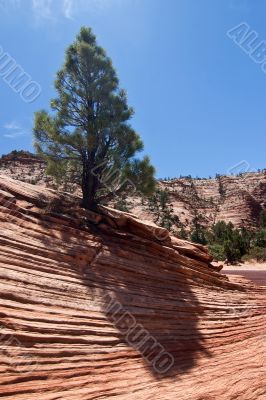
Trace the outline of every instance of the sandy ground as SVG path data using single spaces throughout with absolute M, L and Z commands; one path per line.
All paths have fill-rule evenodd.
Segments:
M 253 262 L 255 263 L 246 263 L 235 265 L 224 265 L 223 269 L 222 270 L 223 272 L 228 271 L 240 271 L 238 270 L 247 271 L 265 271 L 266 273 L 266 263 L 259 263 Z
M 239 275 L 243 277 L 248 279 L 257 285 L 262 286 L 266 286 L 266 263 L 259 263 L 253 262 L 251 263 L 246 263 L 233 266 L 229 266 L 225 265 L 221 272 L 221 273 L 226 274 L 229 278 L 230 276 L 231 275 Z

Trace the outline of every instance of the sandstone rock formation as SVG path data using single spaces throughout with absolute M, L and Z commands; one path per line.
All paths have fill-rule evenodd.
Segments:
M 244 279 L 233 276 L 229 278 L 217 271 L 204 247 L 196 246 L 172 237 L 163 229 L 139 220 L 133 216 L 102 207 L 98 214 L 77 208 L 75 196 L 61 196 L 53 191 L 0 176 L 0 293 L 0 374 L 0 397 L 9 400 L 87 400 L 92 399 L 229 400 L 262 400 L 266 398 L 266 341 L 266 288 L 257 286 Z M 173 361 L 166 370 L 164 362 L 158 363 L 161 351 Z M 143 346 L 144 343 L 155 343 L 157 347 L 153 349 Z
M 258 225 L 260 212 L 266 207 L 266 169 L 265 171 L 254 173 L 247 173 L 240 176 L 223 176 L 218 179 L 199 179 L 183 178 L 170 180 L 160 181 L 159 185 L 161 189 L 167 189 L 170 194 L 170 199 L 174 212 L 186 229 L 190 230 L 193 218 L 197 215 L 203 215 L 202 224 L 210 228 L 213 223 L 223 220 L 227 222 L 231 221 L 237 227 L 244 226 L 248 228 L 256 227 Z M 4 174 L 16 179 L 46 187 L 55 188 L 52 179 L 45 175 L 45 163 L 34 156 L 26 155 L 13 157 L 10 155 L 0 159 L 0 173 Z M 130 211 L 142 219 L 154 221 L 154 215 L 145 204 L 143 204 L 138 198 L 128 198 Z

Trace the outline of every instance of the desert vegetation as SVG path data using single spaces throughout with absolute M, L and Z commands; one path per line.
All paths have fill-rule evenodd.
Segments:
M 257 229 L 250 229 L 244 226 L 239 229 L 235 227 L 232 222 L 219 221 L 210 228 L 206 227 L 203 215 L 199 213 L 194 216 L 191 227 L 186 227 L 174 213 L 168 190 L 157 189 L 154 195 L 149 198 L 148 203 L 148 208 L 154 215 L 154 222 L 163 227 L 171 231 L 181 238 L 190 240 L 193 242 L 208 246 L 209 251 L 217 261 L 226 261 L 230 263 L 253 260 L 260 261 L 266 261 L 266 210 L 262 210 L 259 217 L 259 221 Z
M 212 229 L 206 229 L 198 223 L 191 235 L 191 240 L 194 242 L 200 243 L 208 246 L 210 252 L 217 261 L 226 261 L 230 263 L 234 263 L 242 260 L 245 261 L 251 260 L 262 261 L 266 261 L 266 211 L 262 209 L 260 216 L 259 226 L 257 230 L 250 230 L 244 227 L 237 230 L 231 222 L 227 223 L 223 221 L 220 221 L 213 225 Z

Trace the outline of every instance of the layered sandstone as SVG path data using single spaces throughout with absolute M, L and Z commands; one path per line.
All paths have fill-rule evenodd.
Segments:
M 201 216 L 201 223 L 207 227 L 210 227 L 220 220 L 231 222 L 237 227 L 257 228 L 260 214 L 266 205 L 266 170 L 259 172 L 251 172 L 237 176 L 222 176 L 218 179 L 200 179 L 184 178 L 160 181 L 158 184 L 161 189 L 167 189 L 170 194 L 169 198 L 172 205 L 174 213 L 183 225 L 186 230 L 191 230 L 193 219 L 197 216 Z M 0 173 L 22 181 L 47 187 L 55 188 L 53 180 L 45 174 L 45 163 L 39 159 L 32 155 L 24 155 L 16 157 L 9 155 L 0 160 Z M 152 221 L 156 220 L 156 215 L 150 211 L 147 203 L 143 202 L 133 194 L 127 200 L 130 211 L 142 219 L 146 219 Z M 73 184 L 69 187 L 73 190 Z
M 203 246 L 191 244 L 172 237 L 163 229 L 139 220 L 130 214 L 120 213 L 108 208 L 102 208 L 97 214 L 79 209 L 75 196 L 62 196 L 53 191 L 0 176 L 0 294 L 1 329 L 0 334 L 0 397 L 9 400 L 52 400 L 127 399 L 234 400 L 264 400 L 266 395 L 266 361 L 265 356 L 266 312 L 266 288 L 257 286 L 242 278 L 224 276 L 212 265 L 211 258 Z M 136 338 L 130 338 L 130 332 L 138 329 L 132 322 L 137 323 L 139 330 L 158 345 L 174 362 L 166 371 L 156 363 L 158 355 L 155 349 L 149 353 Z M 119 306 L 114 314 L 110 305 L 115 303 Z

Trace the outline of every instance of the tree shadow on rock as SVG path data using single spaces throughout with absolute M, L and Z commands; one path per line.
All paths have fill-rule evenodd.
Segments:
M 193 280 L 189 279 L 177 263 L 166 259 L 163 249 L 155 254 L 152 251 L 149 241 L 129 235 L 124 239 L 120 238 L 102 237 L 104 249 L 89 266 L 89 274 L 93 280 L 99 282 L 102 288 L 101 293 L 102 309 L 108 320 L 115 328 L 121 341 L 134 349 L 143 360 L 145 366 L 157 379 L 184 373 L 196 365 L 197 355 L 203 351 L 205 355 L 209 355 L 204 346 L 203 338 L 197 327 L 199 319 L 203 316 L 203 310 L 193 290 Z
M 200 353 L 209 354 L 205 348 L 203 338 L 198 328 L 199 319 L 203 317 L 203 310 L 193 287 L 196 283 L 177 262 L 170 258 L 167 249 L 160 245 L 154 246 L 154 238 L 144 239 L 127 232 L 120 233 L 115 231 L 107 233 L 103 231 L 92 225 L 85 231 L 95 237 L 100 246 L 95 252 L 95 256 L 91 258 L 91 247 L 72 246 L 70 257 L 73 257 L 73 262 L 68 264 L 73 272 L 82 280 L 90 297 L 100 304 L 107 321 L 115 328 L 117 341 L 117 348 L 124 352 L 127 346 L 131 347 L 138 362 L 142 361 L 145 367 L 156 379 L 160 379 L 185 373 L 195 366 Z M 60 239 L 64 246 L 71 248 L 71 244 L 78 236 L 78 231 L 69 232 L 62 230 Z M 42 240 L 49 249 L 58 249 L 58 241 L 52 242 L 49 234 Z M 87 257 L 90 261 L 86 262 Z

